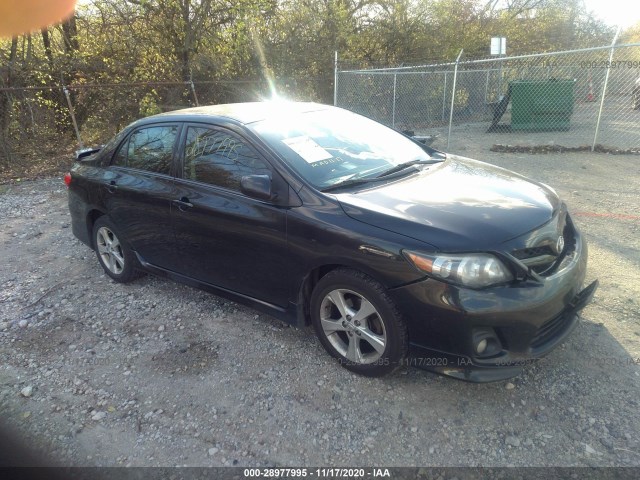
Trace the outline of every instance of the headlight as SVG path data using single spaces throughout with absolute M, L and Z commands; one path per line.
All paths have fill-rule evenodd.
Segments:
M 466 254 L 458 255 L 440 254 L 434 255 L 405 251 L 404 255 L 420 270 L 435 278 L 460 285 L 473 288 L 480 288 L 513 280 L 513 276 L 507 267 L 495 256 L 487 254 Z

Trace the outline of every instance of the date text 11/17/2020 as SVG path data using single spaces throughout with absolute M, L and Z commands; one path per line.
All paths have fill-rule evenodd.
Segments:
M 307 468 L 248 468 L 243 470 L 243 476 L 246 478 L 281 478 L 285 477 L 298 478 L 305 478 L 309 477 L 326 478 L 391 478 L 391 471 L 387 468 L 360 468 L 329 467 L 325 468 L 317 468 L 313 469 Z

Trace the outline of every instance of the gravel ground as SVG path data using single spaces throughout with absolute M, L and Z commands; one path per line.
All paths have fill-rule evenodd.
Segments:
M 360 378 L 339 367 L 322 349 L 311 330 L 298 330 L 250 309 L 191 288 L 149 276 L 128 285 L 115 284 L 103 274 L 92 251 L 72 237 L 64 184 L 58 178 L 0 187 L 0 256 L 3 266 L 0 275 L 0 418 L 26 438 L 27 445 L 42 449 L 61 464 L 100 466 L 340 465 L 443 466 L 640 466 L 640 254 L 638 201 L 640 190 L 638 158 L 602 155 L 507 155 L 469 148 L 458 152 L 512 169 L 553 185 L 565 199 L 590 244 L 590 279 L 600 278 L 601 286 L 592 305 L 582 311 L 583 322 L 564 345 L 511 381 L 480 385 L 464 383 L 412 368 L 382 379 Z

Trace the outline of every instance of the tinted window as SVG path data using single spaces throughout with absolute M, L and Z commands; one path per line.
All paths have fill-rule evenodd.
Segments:
M 102 147 L 100 154 L 103 160 L 109 161 L 115 150 L 119 144 L 127 134 L 127 129 L 120 131 L 120 132 Z
M 187 133 L 183 174 L 184 178 L 198 181 L 234 190 L 240 191 L 240 181 L 242 176 L 256 174 L 270 174 L 269 168 L 246 143 L 230 133 L 201 127 L 189 127 Z
M 112 162 L 113 165 L 125 167 L 127 166 L 127 156 L 128 140 L 121 145 L 113 159 Z
M 173 155 L 173 148 L 177 134 L 177 126 L 155 126 L 137 130 L 131 136 L 122 146 L 114 158 L 113 164 L 157 173 L 170 174 Z

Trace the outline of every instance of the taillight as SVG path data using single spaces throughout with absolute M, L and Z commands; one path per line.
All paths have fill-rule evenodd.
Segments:
M 69 187 L 71 183 L 72 179 L 71 175 L 68 171 L 64 176 L 64 182 L 67 187 Z

